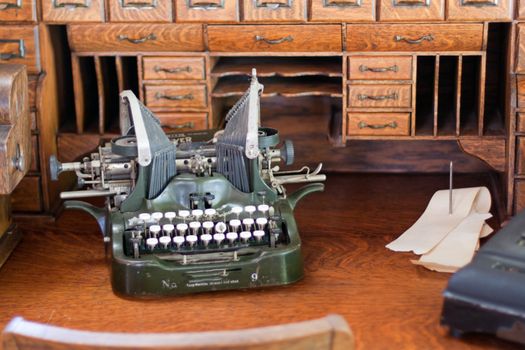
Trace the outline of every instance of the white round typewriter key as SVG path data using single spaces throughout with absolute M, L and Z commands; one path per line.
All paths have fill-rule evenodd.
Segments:
M 256 219 L 256 223 L 257 225 L 259 230 L 263 230 L 268 221 L 266 218 L 258 218 Z
M 179 210 L 178 215 L 183 218 L 184 221 L 187 217 L 191 216 L 190 215 L 190 211 L 188 210 Z
M 152 234 L 156 237 L 157 237 L 161 230 L 161 227 L 158 225 L 151 225 L 149 229 Z
M 246 231 L 251 231 L 252 227 L 254 223 L 254 219 L 250 218 L 244 218 L 242 222 Z
M 191 211 L 192 216 L 193 216 L 198 219 L 204 214 L 203 210 L 199 209 L 195 209 Z
M 222 234 L 222 233 L 226 232 L 227 228 L 227 225 L 223 222 L 218 222 L 215 226 L 215 231 Z
M 243 208 L 239 206 L 236 206 L 231 209 L 231 211 L 238 216 L 236 217 L 239 218 L 239 214 L 241 214 L 243 210 Z
M 194 247 L 192 246 L 198 241 L 198 237 L 195 235 L 189 235 L 186 237 L 186 241 L 189 243 L 190 247 Z
M 179 247 L 185 242 L 185 238 L 182 236 L 175 236 L 174 238 L 173 236 L 173 241 L 177 246 L 177 248 L 181 248 Z
M 262 204 L 258 206 L 258 211 L 264 214 L 269 211 L 269 206 L 266 204 Z
M 212 239 L 212 235 L 210 234 L 204 234 L 200 236 L 200 238 L 203 243 L 205 247 L 207 247 L 209 243 Z
M 226 235 L 226 237 L 230 242 L 232 245 L 234 242 L 238 237 L 238 236 L 237 232 L 228 232 Z
M 251 217 L 253 213 L 257 210 L 255 206 L 251 205 L 247 205 L 249 206 L 245 206 L 244 211 L 246 211 L 250 216 Z
M 223 240 L 225 239 L 225 235 L 222 233 L 217 233 L 213 235 L 213 237 L 214 241 L 218 244 L 216 245 L 220 245 Z
M 253 233 L 253 235 L 256 239 L 259 243 L 264 236 L 265 234 L 266 233 L 262 230 L 255 230 Z
M 202 227 L 205 229 L 205 233 L 209 234 L 213 228 L 214 227 L 214 223 L 211 221 L 206 221 L 202 223 Z
M 185 234 L 188 228 L 188 225 L 184 223 L 180 223 L 176 225 L 176 228 L 180 236 L 186 235 Z
M 209 217 L 211 217 L 217 214 L 216 210 L 212 208 L 207 208 L 209 209 L 205 209 L 204 214 Z
M 163 245 L 164 249 L 168 249 L 167 248 L 171 241 L 171 237 L 167 236 L 162 236 L 159 238 L 159 242 Z
M 191 230 L 194 235 L 197 235 L 198 231 L 201 226 L 201 223 L 198 221 L 193 221 L 189 223 L 189 226 Z
M 158 223 L 163 217 L 164 216 L 162 212 L 155 212 L 151 214 L 151 216 L 152 220 L 156 221 Z
M 158 239 L 156 238 L 148 238 L 146 241 L 147 246 L 151 249 L 149 250 L 153 250 L 158 243 Z
M 231 227 L 232 231 L 237 231 L 238 229 L 241 225 L 241 221 L 237 219 L 231 219 L 229 223 Z
M 166 235 L 170 236 L 174 230 L 174 228 L 175 228 L 173 224 L 164 224 L 162 227 L 163 231 Z
M 174 212 L 166 212 L 164 215 L 164 217 L 170 221 L 171 224 L 173 220 L 176 216 L 176 213 Z
M 149 213 L 140 213 L 139 215 L 139 219 L 145 222 L 145 223 L 151 220 L 151 214 Z
M 240 237 L 243 241 L 245 243 L 250 239 L 252 235 L 250 231 L 243 231 L 240 233 Z

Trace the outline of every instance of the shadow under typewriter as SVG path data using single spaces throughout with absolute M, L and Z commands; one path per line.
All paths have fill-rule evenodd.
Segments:
M 99 196 L 107 198 L 105 208 L 98 208 L 81 201 L 69 200 L 64 203 L 65 208 L 85 210 L 96 218 L 107 242 L 112 246 L 112 282 L 115 292 L 135 296 L 150 296 L 281 285 L 298 281 L 303 274 L 300 238 L 293 213 L 296 203 L 307 194 L 324 190 L 321 183 L 309 183 L 288 196 L 284 184 L 324 181 L 325 176 L 320 174 L 321 165 L 313 171 L 305 167 L 297 171 L 280 171 L 278 163 L 292 164 L 294 153 L 291 142 L 286 141 L 281 148 L 278 130 L 260 127 L 259 101 L 263 86 L 259 84 L 254 72 L 249 89 L 226 115 L 226 128 L 204 141 L 191 140 L 192 134 L 173 140 L 164 133 L 156 117 L 129 91 L 121 93 L 121 128 L 123 135 L 102 147 L 82 162 L 60 164 L 54 157 L 50 160 L 52 176 L 56 179 L 61 171 L 75 171 L 80 186 L 89 187 L 85 190 L 64 192 L 60 196 L 65 199 Z

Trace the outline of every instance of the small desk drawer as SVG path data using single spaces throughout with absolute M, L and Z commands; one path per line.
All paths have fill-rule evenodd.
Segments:
M 145 95 L 146 105 L 150 107 L 186 108 L 205 108 L 207 105 L 207 101 L 206 86 L 202 84 L 197 85 L 145 85 Z
M 412 80 L 412 56 L 351 56 L 349 59 L 349 79 L 358 80 Z
M 102 22 L 104 19 L 104 4 L 103 0 L 42 0 L 42 16 L 44 21 L 58 23 L 83 22 Z
M 423 20 L 444 20 L 445 16 L 445 0 L 381 0 L 380 20 L 385 21 L 407 21 L 416 20 L 414 21 Z
M 307 4 L 307 0 L 244 0 L 244 21 L 249 22 L 275 22 L 284 21 L 288 22 L 295 21 L 306 21 Z
M 38 43 L 38 29 L 36 26 L 20 25 L 0 25 L 0 64 L 4 63 L 23 64 L 27 66 L 28 73 L 38 73 L 40 70 Z
M 311 5 L 311 13 L 310 17 L 311 21 L 323 21 L 330 22 L 339 21 L 343 22 L 362 21 L 373 21 L 376 19 L 375 8 L 375 0 L 312 0 Z
M 73 51 L 80 52 L 96 52 L 101 51 L 105 52 L 126 51 L 203 51 L 204 47 L 202 26 L 194 24 L 98 24 L 94 25 L 68 25 L 68 36 L 70 45 Z
M 519 212 L 520 211 L 525 209 L 525 181 L 520 180 L 515 182 L 515 192 L 514 196 L 515 200 L 514 205 L 514 210 L 515 214 Z
M 517 141 L 516 148 L 517 152 L 516 157 L 516 173 L 519 175 L 524 175 L 525 173 L 525 137 L 517 137 Z
M 172 4 L 171 0 L 108 0 L 109 5 L 109 18 L 111 22 L 172 22 Z
M 516 123 L 516 131 L 521 133 L 525 133 L 525 113 L 519 113 L 517 114 Z
M 203 57 L 143 57 L 143 80 L 194 80 L 205 79 L 205 65 Z
M 39 76 L 37 75 L 32 75 L 28 76 L 28 95 L 29 101 L 30 111 L 32 111 L 36 110 L 36 97 L 38 84 L 38 80 Z
M 525 23 L 521 23 L 516 26 L 517 35 L 516 50 L 516 64 L 515 73 L 525 73 Z M 525 0 L 521 0 L 524 1 L 525 3 Z
M 204 22 L 208 23 L 227 22 L 235 22 L 239 21 L 239 13 L 238 0 L 188 0 L 184 1 L 176 1 L 176 22 Z
M 2 0 L 0 3 L 0 22 L 15 21 L 36 21 L 36 0 Z
M 411 85 L 408 84 L 398 85 L 350 85 L 348 95 L 348 107 L 403 107 L 407 108 L 411 106 Z
M 208 27 L 208 33 L 209 47 L 211 51 L 220 52 L 315 52 L 342 51 L 341 32 L 341 27 L 338 25 L 282 25 L 276 26 L 254 25 L 220 26 L 212 25 Z
M 207 113 L 156 113 L 157 118 L 159 119 L 163 128 L 167 132 L 181 132 L 188 131 L 203 130 L 207 128 Z
M 450 20 L 464 20 L 468 21 L 483 20 L 508 20 L 512 19 L 510 2 L 514 0 L 449 0 L 448 3 L 447 18 Z
M 483 24 L 471 24 L 382 24 L 360 25 L 347 25 L 347 51 L 462 51 L 477 51 L 482 50 Z
M 15 211 L 26 212 L 38 212 L 42 210 L 42 202 L 41 191 L 40 176 L 32 176 L 28 175 L 23 178 L 13 192 L 11 198 L 12 209 Z
M 365 112 L 361 113 L 354 112 L 348 113 L 347 120 L 347 134 L 350 136 L 408 136 L 410 132 L 410 113 L 371 113 Z
M 525 108 L 525 75 L 516 75 L 517 89 L 517 102 L 518 108 Z

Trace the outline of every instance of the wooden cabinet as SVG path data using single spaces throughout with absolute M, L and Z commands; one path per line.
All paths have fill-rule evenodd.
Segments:
M 244 5 L 243 18 L 245 22 L 295 22 L 306 21 L 307 5 L 307 0 L 244 0 L 243 5 Z
M 351 56 L 348 60 L 348 79 L 353 80 L 412 80 L 412 56 Z
M 511 0 L 448 0 L 448 13 L 447 18 L 450 20 L 508 20 L 512 19 L 512 11 Z
M 440 20 L 444 20 L 445 0 L 381 0 L 380 11 L 380 21 L 417 21 L 424 20 L 429 21 Z
M 38 28 L 32 25 L 0 25 L 0 63 L 25 64 L 29 73 L 37 73 L 41 70 L 39 53 Z
M 104 4 L 103 0 L 41 0 L 42 8 L 42 16 L 44 21 L 52 23 L 62 23 L 85 22 L 102 22 L 104 19 Z
M 381 113 L 357 112 L 355 113 L 348 113 L 347 118 L 347 131 L 348 135 L 367 136 L 408 136 L 410 128 L 410 113 L 391 113 L 389 112 Z
M 376 4 L 375 0 L 311 0 L 311 5 L 310 20 L 313 21 L 325 22 L 342 21 L 354 22 L 367 21 L 374 21 L 376 18 L 376 12 L 375 10 Z
M 228 22 L 235 22 L 239 21 L 239 7 L 238 0 L 189 0 L 185 1 L 176 1 L 176 22 L 205 22 L 209 23 Z
M 0 22 L 16 21 L 20 21 L 29 22 L 36 21 L 36 14 L 37 16 L 36 7 L 36 0 L 3 0 L 0 4 Z
M 109 9 L 109 20 L 112 22 L 172 22 L 172 1 L 170 0 L 107 0 Z

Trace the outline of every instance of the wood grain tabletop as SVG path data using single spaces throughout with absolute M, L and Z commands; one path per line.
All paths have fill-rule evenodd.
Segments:
M 460 340 L 450 336 L 446 328 L 439 325 L 444 289 L 450 275 L 430 271 L 409 262 L 413 255 L 388 251 L 384 246 L 403 232 L 420 216 L 434 192 L 448 186 L 448 175 L 417 175 L 329 174 L 325 192 L 310 196 L 297 206 L 296 215 L 303 244 L 305 278 L 291 286 L 252 290 L 226 291 L 151 300 L 124 299 L 111 291 L 109 266 L 101 237 L 94 219 L 78 211 L 65 212 L 54 224 L 23 224 L 24 239 L 0 271 L 0 328 L 16 315 L 29 320 L 82 330 L 133 332 L 164 332 L 226 330 L 273 325 L 317 318 L 333 313 L 342 314 L 356 335 L 356 349 L 519 349 L 517 345 L 485 335 L 468 335 Z M 467 187 L 489 183 L 485 174 L 458 175 L 455 180 L 456 186 Z M 494 219 L 489 222 L 495 227 L 499 223 Z

